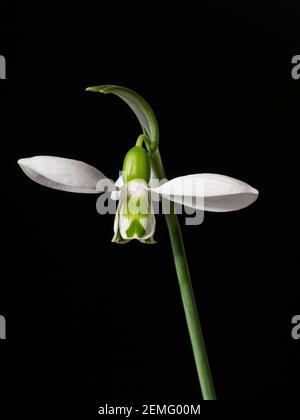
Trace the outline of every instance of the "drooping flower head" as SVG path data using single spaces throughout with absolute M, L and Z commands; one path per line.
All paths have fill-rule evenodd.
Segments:
M 230 177 L 216 174 L 194 174 L 176 178 L 170 181 L 166 180 L 163 166 L 158 148 L 159 138 L 158 124 L 151 108 L 141 96 L 127 88 L 113 85 L 92 86 L 86 90 L 103 93 L 113 93 L 125 101 L 136 115 L 143 131 L 136 144 L 125 156 L 122 177 L 115 183 L 106 178 L 99 170 L 85 163 L 69 159 L 47 156 L 38 156 L 30 158 L 20 159 L 18 163 L 26 174 L 32 179 L 40 184 L 59 190 L 83 193 L 92 193 L 101 194 L 107 186 L 112 200 L 120 200 L 115 214 L 113 242 L 125 243 L 133 239 L 146 243 L 154 243 L 155 220 L 152 203 L 152 193 L 178 204 L 199 210 L 205 210 L 217 212 L 224 212 L 237 210 L 247 207 L 257 199 L 258 191 L 243 182 Z M 216 396 L 203 336 L 190 277 L 180 227 L 173 206 L 166 217 L 173 253 L 175 265 L 198 375 L 204 400 L 215 400 Z M 156 177 L 158 181 L 166 181 L 155 185 L 149 183 L 151 174 Z M 143 142 L 147 146 L 147 152 L 143 147 Z
M 92 193 L 99 194 L 105 191 L 104 185 L 108 185 L 111 192 L 111 198 L 119 200 L 115 214 L 113 242 L 125 243 L 135 238 L 144 243 L 154 243 L 155 221 L 152 198 L 154 194 L 163 198 L 193 209 L 217 212 L 224 212 L 238 210 L 248 206 L 255 201 L 259 192 L 245 183 L 230 177 L 217 174 L 195 174 L 179 177 L 169 181 L 161 182 L 164 175 L 161 170 L 160 157 L 158 150 L 158 126 L 152 110 L 146 102 L 138 95 L 128 89 L 108 85 L 91 88 L 89 90 L 107 93 L 111 92 L 122 98 L 132 109 L 137 116 L 143 129 L 143 134 L 139 136 L 134 147 L 129 150 L 124 159 L 122 175 L 116 183 L 110 180 L 99 170 L 83 162 L 70 159 L 48 156 L 37 156 L 30 158 L 20 159 L 18 163 L 26 174 L 33 180 L 42 185 L 59 190 L 80 193 Z M 158 175 L 158 183 L 154 185 L 152 177 Z

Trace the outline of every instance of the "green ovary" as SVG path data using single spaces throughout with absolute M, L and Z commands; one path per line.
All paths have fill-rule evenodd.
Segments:
M 143 179 L 147 184 L 150 179 L 151 170 L 149 156 L 145 149 L 140 146 L 135 146 L 129 150 L 126 155 L 124 160 L 123 167 L 123 171 L 122 175 L 125 183 L 137 179 Z

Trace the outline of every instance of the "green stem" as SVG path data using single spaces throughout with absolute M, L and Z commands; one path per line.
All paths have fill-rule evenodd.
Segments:
M 182 238 L 177 216 L 174 212 L 174 207 L 172 204 L 170 214 L 166 215 L 166 219 L 172 246 L 173 253 L 182 299 L 196 365 L 203 396 L 204 400 L 215 400 L 216 397 L 208 360 L 204 339 L 200 323 L 191 281 Z M 159 130 L 156 118 L 152 109 L 146 101 L 139 95 L 135 92 L 127 88 L 114 85 L 100 85 L 87 88 L 86 90 L 104 93 L 104 94 L 111 93 L 116 95 L 120 98 L 125 101 L 135 114 L 143 130 L 143 135 L 138 138 L 137 145 L 141 146 L 144 141 L 150 154 L 152 169 L 157 178 L 161 179 L 165 178 L 164 168 L 161 160 L 158 148 L 159 140 Z
M 144 141 L 145 141 L 144 137 L 146 137 L 142 134 L 141 136 L 140 134 L 136 142 L 136 146 L 142 147 Z
M 210 368 L 203 334 L 198 313 L 196 302 L 194 294 L 187 261 L 180 227 L 177 216 L 174 211 L 173 203 L 170 207 L 170 214 L 165 215 L 171 241 L 176 270 L 185 314 L 193 351 L 195 361 L 199 380 L 204 400 L 216 400 L 216 396 Z M 152 168 L 156 175 L 160 179 L 165 178 L 165 173 L 158 149 L 157 149 L 152 156 Z

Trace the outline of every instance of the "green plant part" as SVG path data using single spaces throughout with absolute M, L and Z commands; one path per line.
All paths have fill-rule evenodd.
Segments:
M 151 171 L 149 155 L 143 147 L 138 145 L 139 146 L 135 146 L 128 151 L 124 159 L 122 176 L 125 183 L 126 183 L 135 179 L 143 179 L 147 184 L 150 179 Z
M 205 344 L 190 276 L 179 222 L 174 210 L 174 202 L 196 209 L 215 212 L 225 212 L 239 210 L 252 204 L 258 198 L 258 191 L 244 182 L 230 177 L 217 174 L 194 174 L 175 178 L 155 187 L 151 185 L 150 174 L 159 180 L 166 178 L 158 147 L 159 141 L 159 134 L 158 125 L 153 111 L 147 102 L 139 95 L 130 89 L 114 85 L 101 85 L 87 88 L 88 91 L 114 94 L 126 102 L 135 114 L 141 126 L 143 133 L 138 139 L 135 146 L 125 155 L 123 168 L 124 174 L 114 183 L 97 169 L 83 162 L 70 159 L 48 156 L 36 156 L 18 160 L 19 164 L 27 176 L 39 184 L 59 190 L 80 193 L 99 194 L 104 191 L 103 183 L 111 187 L 111 199 L 120 200 L 115 214 L 113 242 L 126 243 L 135 238 L 144 243 L 155 243 L 153 237 L 155 230 L 155 218 L 152 208 L 150 192 L 158 194 L 162 199 L 171 201 L 169 213 L 165 215 L 168 228 L 180 290 L 197 371 L 204 400 L 215 400 L 216 396 Z M 143 143 L 147 147 L 147 152 L 143 147 Z

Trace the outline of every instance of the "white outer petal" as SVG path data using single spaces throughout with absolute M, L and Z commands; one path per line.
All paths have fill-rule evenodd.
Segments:
M 107 178 L 99 170 L 83 162 L 75 160 L 51 156 L 35 156 L 35 157 L 20 159 L 18 163 L 27 176 L 39 184 L 52 188 L 65 191 L 81 193 L 98 193 L 102 191 L 96 190 L 97 183 L 101 180 Z
M 238 210 L 246 207 L 253 203 L 258 198 L 258 191 L 244 182 L 227 176 L 216 174 L 196 174 L 176 178 L 156 188 L 150 188 L 150 190 L 161 195 L 166 198 L 173 201 L 196 209 L 217 212 L 224 212 Z

